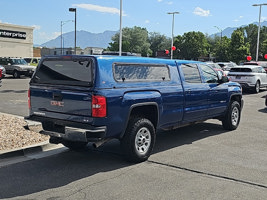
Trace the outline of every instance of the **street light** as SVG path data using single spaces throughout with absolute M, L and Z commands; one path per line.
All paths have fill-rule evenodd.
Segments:
M 173 15 L 172 24 L 172 36 L 171 49 L 171 59 L 173 59 L 173 47 L 172 49 L 173 45 L 173 40 L 174 36 L 173 32 L 174 28 L 174 16 L 175 14 L 179 14 L 179 12 L 169 12 L 166 14 L 172 14 Z
M 66 21 L 61 21 L 61 56 L 63 54 L 62 43 L 63 38 L 62 33 L 63 35 L 62 30 L 63 25 L 65 25 L 67 23 L 72 21 L 73 23 L 73 20 L 68 20 Z
M 220 31 L 221 35 L 220 39 L 221 39 L 222 42 L 222 31 L 223 33 L 222 29 L 218 28 L 220 27 L 214 26 L 216 28 Z
M 119 45 L 119 56 L 121 56 L 122 52 L 122 0 L 120 0 L 120 30 Z
M 71 12 L 75 12 L 75 41 L 74 54 L 76 54 L 76 22 L 77 24 L 76 15 L 76 8 L 69 8 L 70 13 Z
M 251 6 L 259 6 L 260 7 L 259 12 L 259 18 L 258 31 L 257 42 L 256 57 L 256 61 L 258 61 L 259 46 L 260 31 L 261 25 L 261 9 L 262 5 L 267 5 L 267 3 L 262 3 L 264 4 L 254 4 Z

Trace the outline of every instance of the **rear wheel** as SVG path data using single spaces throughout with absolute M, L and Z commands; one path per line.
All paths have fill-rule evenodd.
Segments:
M 223 120 L 222 121 L 223 128 L 227 130 L 234 130 L 238 127 L 240 120 L 241 115 L 241 111 L 240 104 L 236 101 L 231 101 L 231 103 L 225 116 Z
M 137 162 L 142 162 L 148 159 L 153 149 L 155 142 L 155 137 L 156 137 L 154 125 L 151 122 L 151 121 L 145 118 L 139 117 L 131 117 L 127 128 L 124 136 L 121 141 L 121 145 L 122 149 L 125 154 L 127 160 L 129 161 L 139 163 Z
M 260 82 L 258 80 L 255 85 L 254 90 L 255 93 L 259 93 L 260 91 Z
M 62 144 L 72 150 L 76 150 L 76 151 L 84 149 L 87 145 L 88 144 L 87 142 L 83 142 L 73 141 L 64 140 L 63 139 Z

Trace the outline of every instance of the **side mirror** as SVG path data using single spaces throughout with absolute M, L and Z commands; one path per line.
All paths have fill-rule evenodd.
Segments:
M 222 76 L 222 80 L 221 78 L 222 83 L 224 83 L 229 82 L 229 78 L 226 76 Z
M 219 73 L 218 72 L 219 82 L 220 84 L 224 83 L 229 82 L 229 78 L 226 76 L 224 76 Z

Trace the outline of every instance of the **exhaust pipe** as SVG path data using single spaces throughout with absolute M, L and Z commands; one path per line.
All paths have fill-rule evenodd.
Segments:
M 96 148 L 97 148 L 104 144 L 112 139 L 113 138 L 107 138 L 100 140 L 94 143 L 93 142 L 93 147 Z

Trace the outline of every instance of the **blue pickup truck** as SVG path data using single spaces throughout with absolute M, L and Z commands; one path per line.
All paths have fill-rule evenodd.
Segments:
M 237 83 L 229 82 L 227 77 L 218 75 L 214 70 L 204 63 L 195 61 L 174 60 L 134 57 L 104 56 L 94 56 L 72 55 L 70 56 L 54 56 L 42 58 L 31 80 L 28 94 L 29 104 L 29 115 L 24 119 L 41 122 L 42 126 L 41 134 L 49 135 L 51 143 L 61 143 L 67 147 L 75 150 L 83 148 L 91 141 L 96 148 L 111 139 L 120 139 L 122 150 L 128 160 L 135 162 L 145 161 L 150 155 L 154 147 L 157 130 L 171 130 L 183 126 L 213 118 L 222 121 L 223 128 L 227 130 L 235 130 L 239 125 L 243 103 L 241 86 Z

